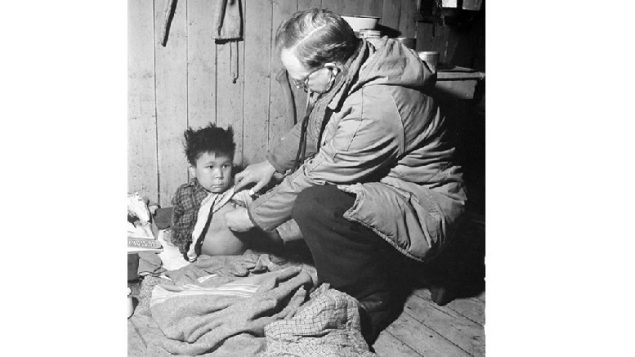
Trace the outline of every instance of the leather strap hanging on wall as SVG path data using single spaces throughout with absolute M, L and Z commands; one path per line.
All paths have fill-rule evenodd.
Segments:
M 216 16 L 214 24 L 214 30 L 212 37 L 217 40 L 240 40 L 242 37 L 242 16 L 240 0 L 217 0 L 215 12 Z
M 230 69 L 231 73 L 232 83 L 236 83 L 239 75 L 238 71 L 239 63 L 240 58 L 238 52 L 238 41 L 231 41 L 230 48 Z
M 165 48 L 168 40 L 171 23 L 175 13 L 177 2 L 177 0 L 168 0 L 164 9 L 164 17 L 163 30 L 163 34 L 161 38 L 161 45 Z
M 212 37 L 218 41 L 223 40 L 227 41 L 232 40 L 237 41 L 242 39 L 242 10 L 240 0 L 218 0 L 216 3 L 214 29 Z M 174 16 L 177 4 L 177 0 L 168 0 L 164 9 L 164 14 L 163 33 L 161 39 L 161 44 L 164 48 L 167 44 L 172 20 Z

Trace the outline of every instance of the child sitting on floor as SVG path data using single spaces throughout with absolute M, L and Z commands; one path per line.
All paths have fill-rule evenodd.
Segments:
M 190 165 L 189 170 L 192 179 L 178 188 L 173 198 L 172 202 L 174 209 L 172 220 L 172 243 L 177 246 L 185 259 L 191 262 L 196 260 L 199 255 L 227 255 L 242 254 L 246 248 L 246 242 L 236 233 L 230 230 L 225 223 L 224 213 L 233 209 L 241 202 L 236 200 L 235 193 L 233 189 L 233 161 L 235 146 L 233 139 L 233 131 L 230 126 L 227 130 L 211 125 L 197 130 L 189 128 L 184 132 L 185 142 L 185 154 Z

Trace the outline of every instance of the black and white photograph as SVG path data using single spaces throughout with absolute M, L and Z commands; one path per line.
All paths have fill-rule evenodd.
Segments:
M 352 1 L 253 0 L 128 0 L 128 285 L 129 289 L 128 356 L 379 356 L 402 357 L 441 356 L 485 356 L 485 6 L 483 1 L 397 0 Z
M 238 356 L 523 357 L 546 356 L 632 356 L 633 272 L 634 133 L 632 7 L 628 1 L 605 2 L 491 1 L 477 0 L 198 0 L 51 1 L 35 0 L 3 2 L 2 51 L 0 58 L 0 153 L 2 161 L 2 356 Z

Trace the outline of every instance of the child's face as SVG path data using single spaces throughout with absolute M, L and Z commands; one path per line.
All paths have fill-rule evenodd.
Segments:
M 196 166 L 191 168 L 193 174 L 201 185 L 207 190 L 213 193 L 220 193 L 225 191 L 231 186 L 233 181 L 232 178 L 232 158 L 226 155 L 213 152 L 205 152 L 207 153 L 202 153 L 196 161 Z

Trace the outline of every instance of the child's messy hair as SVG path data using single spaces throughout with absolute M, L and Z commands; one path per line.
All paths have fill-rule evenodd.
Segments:
M 196 166 L 196 161 L 202 153 L 213 152 L 217 154 L 224 154 L 233 159 L 235 149 L 235 144 L 233 140 L 233 130 L 230 125 L 227 130 L 217 127 L 211 123 L 207 126 L 196 130 L 189 128 L 184 132 L 185 142 L 185 153 L 188 161 L 192 166 Z

